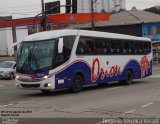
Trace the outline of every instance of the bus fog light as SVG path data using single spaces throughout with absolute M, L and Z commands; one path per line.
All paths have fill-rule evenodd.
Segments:
M 17 87 L 20 87 L 18 86 L 20 85 L 16 84 Z
M 53 86 L 49 83 L 47 83 L 43 85 L 45 86 L 43 87 L 49 87 Z

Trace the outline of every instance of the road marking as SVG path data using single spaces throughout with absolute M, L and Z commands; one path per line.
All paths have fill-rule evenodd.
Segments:
M 32 103 L 34 101 L 26 101 L 22 102 L 19 102 L 19 104 L 21 104 Z
M 0 106 L 1 107 L 6 107 L 14 105 L 12 104 L 6 104 L 8 105 L 4 105 Z
M 149 106 L 153 104 L 152 102 L 147 104 L 146 104 L 140 107 L 144 108 Z
M 103 120 L 102 122 L 95 123 L 98 124 L 105 124 Z
M 115 87 L 111 88 L 107 88 L 106 90 L 114 90 L 124 88 L 122 87 Z
M 4 105 L 1 105 L 0 108 L 11 106 L 12 106 L 17 104 L 8 104 Z M 18 104 L 22 104 L 31 103 L 34 101 L 27 101 L 23 102 L 19 102 Z
M 98 124 L 103 124 L 103 120 L 102 122 L 95 123 Z
M 136 109 L 134 109 L 124 112 L 124 114 L 130 114 L 136 111 Z
M 151 78 L 160 78 L 160 75 L 153 75 L 151 76 L 149 77 Z

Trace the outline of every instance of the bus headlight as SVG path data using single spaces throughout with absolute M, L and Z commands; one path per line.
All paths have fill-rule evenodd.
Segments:
M 53 75 L 45 75 L 45 76 L 41 78 L 44 80 L 45 80 L 51 77 Z
M 16 77 L 17 81 L 19 78 L 19 76 L 17 74 Z

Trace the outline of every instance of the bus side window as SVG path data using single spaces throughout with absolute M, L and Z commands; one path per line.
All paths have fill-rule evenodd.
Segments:
M 100 55 L 104 55 L 108 53 L 109 53 L 109 49 L 108 51 L 109 47 L 109 41 L 110 40 L 106 39 L 95 38 L 95 44 L 96 50 L 96 54 Z
M 139 41 L 136 41 L 135 44 L 135 54 L 143 54 L 143 49 L 142 51 L 143 47 L 143 42 Z
M 123 41 L 123 54 L 128 54 L 126 55 L 130 54 L 133 54 L 133 48 L 134 46 L 133 41 L 128 41 L 130 40 L 126 41 Z
M 143 48 L 144 52 L 143 50 L 144 54 L 149 54 L 151 51 L 151 43 L 149 42 L 144 42 L 144 50 Z
M 84 54 L 84 45 L 81 41 L 78 45 L 76 53 L 79 54 Z
M 67 61 L 69 58 L 70 57 L 73 46 L 74 42 L 76 37 L 74 36 L 68 36 L 64 37 L 63 51 L 63 53 L 65 61 Z
M 113 39 L 115 40 L 110 40 L 110 50 L 111 54 L 121 54 L 122 52 L 121 53 L 122 49 L 122 41 L 120 40 Z
M 67 36 L 63 37 L 63 52 L 62 53 L 58 53 L 58 50 L 57 53 L 55 56 L 55 65 L 58 66 L 64 63 L 69 60 L 69 56 L 70 57 L 74 42 L 76 37 L 74 36 Z
M 78 45 L 76 52 L 78 55 L 83 55 L 83 54 L 87 55 L 88 54 L 89 55 L 94 54 L 94 40 L 92 38 L 84 37 L 80 37 Z

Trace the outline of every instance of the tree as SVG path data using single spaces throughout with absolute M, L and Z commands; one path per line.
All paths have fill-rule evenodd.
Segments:
M 144 11 L 151 12 L 156 14 L 160 14 L 160 6 L 155 6 L 150 8 L 144 9 Z

